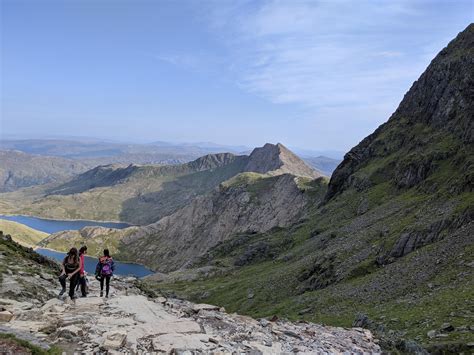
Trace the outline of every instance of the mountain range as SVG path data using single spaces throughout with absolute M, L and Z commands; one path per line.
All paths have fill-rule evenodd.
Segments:
M 210 154 L 185 164 L 160 166 L 154 165 L 113 165 L 99 166 L 80 174 L 65 182 L 58 182 L 33 187 L 9 193 L 2 194 L 2 212 L 33 215 L 51 218 L 70 219 L 118 220 L 136 224 L 145 224 L 155 222 L 189 203 L 193 198 L 211 191 L 221 183 L 243 172 L 256 172 L 273 175 L 293 171 L 299 176 L 313 178 L 324 176 L 312 169 L 281 144 L 274 145 L 268 144 L 261 148 L 257 148 L 249 155 L 236 155 L 229 153 Z
M 95 255 L 105 243 L 119 260 L 139 262 L 159 272 L 147 279 L 144 285 L 148 291 L 223 306 L 229 311 L 238 311 L 257 317 L 270 315 L 347 327 L 352 325 L 372 329 L 384 350 L 406 353 L 456 353 L 472 351 L 472 324 L 474 301 L 474 140 L 474 24 L 471 24 L 442 50 L 408 91 L 396 110 L 388 120 L 346 154 L 329 181 L 281 144 L 270 144 L 254 149 L 250 155 L 210 154 L 185 164 L 163 166 L 117 165 L 100 166 L 63 181 L 2 194 L 2 209 L 12 212 L 63 218 L 113 219 L 139 224 L 122 230 L 94 227 L 56 233 L 41 241 L 40 245 L 61 250 L 86 242 Z

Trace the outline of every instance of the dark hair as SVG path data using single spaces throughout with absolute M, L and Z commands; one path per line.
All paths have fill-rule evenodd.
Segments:
M 110 254 L 108 249 L 104 249 L 104 256 L 110 257 Z
M 74 258 L 74 262 L 77 262 L 79 257 L 78 256 L 78 252 L 77 248 L 73 247 L 72 247 L 68 253 L 64 260 L 66 261 L 68 258 L 72 257 Z
M 79 250 L 79 255 L 85 254 L 84 253 L 86 250 L 87 252 L 87 246 L 82 246 Z

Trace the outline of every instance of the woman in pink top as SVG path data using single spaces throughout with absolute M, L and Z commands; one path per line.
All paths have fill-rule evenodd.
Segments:
M 79 251 L 79 255 L 81 262 L 80 274 L 79 283 L 80 284 L 82 297 L 86 297 L 87 295 L 87 291 L 86 284 L 87 286 L 86 280 L 85 269 L 84 271 L 85 254 L 87 254 L 87 246 L 82 246 Z

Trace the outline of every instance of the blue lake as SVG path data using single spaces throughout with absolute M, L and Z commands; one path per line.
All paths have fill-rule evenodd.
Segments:
M 53 233 L 68 230 L 78 230 L 86 226 L 100 226 L 121 229 L 131 226 L 127 223 L 109 222 L 101 222 L 81 220 L 75 221 L 59 220 L 45 219 L 34 217 L 18 215 L 10 216 L 0 215 L 0 219 L 8 220 L 23 224 L 37 230 L 48 233 Z M 152 274 L 152 271 L 141 265 L 130 263 L 126 263 L 115 261 L 115 274 L 120 275 L 128 275 L 137 277 L 141 277 Z M 61 262 L 65 256 L 66 253 L 47 249 L 39 248 L 35 250 L 40 254 L 52 258 Z M 90 274 L 94 274 L 97 262 L 97 258 L 89 257 L 87 255 L 85 262 L 85 270 Z
M 7 216 L 9 215 L 0 215 L 0 219 L 12 221 L 26 225 L 34 229 L 51 234 L 57 232 L 68 230 L 78 230 L 87 226 L 101 226 L 111 228 L 123 229 L 130 226 L 130 224 L 118 222 L 102 222 L 82 220 L 74 220 L 72 221 L 64 220 L 44 219 L 36 217 L 17 215 Z
M 137 277 L 141 277 L 149 275 L 153 273 L 152 271 L 141 265 L 129 263 L 125 263 L 121 262 L 115 260 L 115 270 L 114 274 L 121 275 L 128 275 Z M 66 255 L 66 252 L 60 252 L 47 249 L 38 248 L 35 251 L 40 254 L 54 259 L 62 262 Z M 94 276 L 96 265 L 99 259 L 87 256 L 85 258 L 85 269 L 90 275 Z

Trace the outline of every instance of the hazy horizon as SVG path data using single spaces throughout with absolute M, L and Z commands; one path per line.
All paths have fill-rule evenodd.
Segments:
M 0 139 L 11 135 L 32 136 L 80 136 L 139 143 L 158 141 L 175 142 L 211 142 L 222 145 L 256 147 L 268 142 L 278 142 L 304 150 L 320 151 L 324 150 L 347 151 L 389 118 L 406 92 L 438 52 L 472 21 L 473 5 L 472 1 L 364 1 L 360 2 L 206 1 L 138 1 L 124 0 L 113 3 L 106 1 L 63 1 L 3 0 L 1 4 L 2 54 Z

